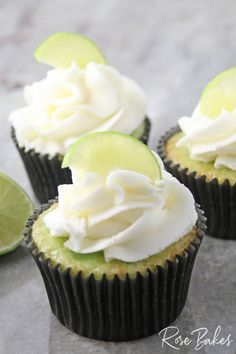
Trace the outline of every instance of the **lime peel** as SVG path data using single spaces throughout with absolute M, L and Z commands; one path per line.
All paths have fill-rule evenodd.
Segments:
M 152 181 L 155 181 L 162 178 L 161 169 L 159 164 L 156 158 L 152 152 L 145 144 L 131 136 L 118 132 L 108 131 L 110 132 L 99 132 L 88 134 L 81 138 L 69 148 L 64 158 L 62 166 L 63 168 L 68 167 L 77 169 L 81 171 L 100 174 L 100 175 L 107 176 L 112 171 L 116 169 L 126 169 L 147 175 Z
M 225 111 L 230 112 L 234 111 L 236 108 L 236 67 L 232 68 L 222 72 L 209 82 L 203 92 L 199 103 L 200 109 L 200 113 L 210 118 L 215 118 Z
M 23 231 L 27 220 L 30 215 L 33 211 L 33 206 L 31 201 L 23 189 L 13 180 L 4 174 L 0 173 L 0 255 L 7 253 L 14 250 L 21 242 L 23 238 Z
M 48 37 L 36 50 L 34 54 L 35 59 L 39 62 L 46 64 L 53 67 L 66 69 L 74 62 L 81 68 L 85 67 L 89 62 L 94 62 L 98 64 L 106 64 L 107 62 L 105 57 L 101 50 L 97 46 L 94 42 L 85 36 L 80 34 L 64 32 L 58 32 Z

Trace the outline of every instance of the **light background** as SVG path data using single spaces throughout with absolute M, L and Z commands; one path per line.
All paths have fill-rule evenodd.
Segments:
M 25 85 L 43 77 L 48 67 L 36 63 L 32 54 L 37 45 L 50 34 L 59 31 L 81 32 L 93 38 L 105 52 L 110 64 L 118 68 L 121 72 L 139 82 L 148 95 L 148 113 L 153 123 L 150 145 L 153 149 L 156 145 L 158 137 L 169 127 L 176 124 L 178 118 L 182 115 L 190 114 L 197 103 L 201 92 L 208 80 L 224 69 L 236 65 L 236 2 L 232 0 L 162 0 L 72 0 L 68 1 L 28 0 L 0 0 L 0 170 L 7 173 L 24 187 L 33 199 L 34 198 L 21 162 L 14 146 L 9 137 L 9 125 L 7 120 L 10 112 L 24 104 L 22 90 Z M 0 259 L 0 354 L 77 353 L 125 353 L 161 353 L 160 342 L 156 337 L 136 344 L 122 345 L 105 345 L 79 339 L 62 328 L 50 315 L 47 301 L 40 277 L 27 251 L 22 246 L 14 253 Z M 208 325 L 211 331 L 222 322 L 225 333 L 235 330 L 236 323 L 235 296 L 235 243 L 207 239 L 202 247 L 194 273 L 194 280 L 191 285 L 189 302 L 184 313 L 187 320 L 180 321 L 182 328 L 186 333 L 202 325 Z M 231 347 L 227 352 L 225 348 L 206 348 L 208 353 L 233 353 L 235 348 Z M 192 352 L 188 348 L 186 354 Z

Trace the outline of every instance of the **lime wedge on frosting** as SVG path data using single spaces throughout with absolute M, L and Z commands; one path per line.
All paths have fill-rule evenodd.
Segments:
M 107 176 L 112 171 L 116 169 L 125 169 L 141 173 L 149 177 L 154 181 L 161 178 L 161 170 L 158 161 L 150 149 L 144 144 L 138 140 L 128 135 L 117 132 L 100 132 L 86 135 L 68 149 L 63 161 L 63 167 L 71 167 L 83 172 L 97 173 L 103 176 Z
M 202 94 L 200 101 L 200 113 L 210 118 L 214 118 L 220 115 L 223 109 L 231 113 L 236 107 L 236 66 L 230 69 L 223 72 L 216 76 L 213 80 L 209 82 Z
M 32 204 L 29 198 L 22 188 L 14 181 L 4 174 L 0 173 L 0 255 L 7 253 L 14 250 L 20 243 L 23 238 L 23 231 L 27 220 L 33 210 Z
M 101 50 L 97 47 L 95 43 L 86 37 L 80 34 L 68 33 L 59 32 L 52 35 L 45 40 L 37 49 L 34 54 L 35 57 L 38 62 L 50 65 L 50 66 L 58 68 L 69 68 L 72 62 L 76 62 L 80 67 L 84 67 L 90 62 L 94 62 L 100 64 L 106 64 L 106 60 Z

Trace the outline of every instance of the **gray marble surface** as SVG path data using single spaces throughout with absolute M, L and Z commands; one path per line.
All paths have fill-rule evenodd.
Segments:
M 0 0 L 0 21 L 1 25 L 0 38 L 0 170 L 8 174 L 23 186 L 36 203 L 21 162 L 9 137 L 9 126 L 7 120 L 10 111 L 23 105 L 22 90 L 23 86 L 42 77 L 47 68 L 36 63 L 33 58 L 32 53 L 37 45 L 51 33 L 59 31 L 77 31 L 85 33 L 99 43 L 106 53 L 110 63 L 141 84 L 147 93 L 149 102 L 148 111 L 153 123 L 150 145 L 154 148 L 158 138 L 165 129 L 175 124 L 178 117 L 191 112 L 206 82 L 219 71 L 236 65 L 235 53 L 236 47 L 236 24 L 235 20 L 236 4 L 235 0 L 162 0 L 99 0 L 48 1 L 44 0 Z M 211 339 L 217 326 L 222 325 L 222 336 L 231 335 L 234 341 L 229 347 L 208 345 L 196 352 L 194 343 L 178 351 L 167 346 L 162 347 L 161 336 L 156 335 L 139 341 L 118 344 L 93 341 L 75 335 L 60 325 L 50 312 L 49 306 L 40 275 L 24 244 L 14 252 L 0 258 L 0 354 L 20 354 L 131 353 L 202 353 L 235 354 L 236 347 L 236 243 L 231 241 L 220 241 L 207 237 L 203 242 L 195 266 L 186 307 L 174 325 L 178 326 L 182 335 L 189 336 L 191 331 L 203 327 L 207 328 Z

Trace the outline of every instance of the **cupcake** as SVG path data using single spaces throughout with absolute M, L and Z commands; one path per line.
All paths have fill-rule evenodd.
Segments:
M 108 341 L 121 341 L 137 339 L 156 333 L 173 322 L 180 314 L 185 304 L 194 261 L 205 230 L 205 219 L 203 213 L 195 203 L 191 193 L 186 187 L 164 170 L 160 158 L 141 142 L 127 135 L 115 132 L 104 132 L 87 135 L 70 147 L 62 163 L 71 169 L 73 184 L 58 186 L 58 198 L 40 207 L 29 220 L 25 230 L 25 240 L 43 277 L 52 312 L 64 326 L 76 333 L 91 338 Z
M 10 117 L 12 129 L 12 138 L 21 156 L 35 194 L 40 202 L 46 202 L 57 195 L 57 186 L 66 183 L 71 183 L 71 175 L 69 169 L 61 169 L 61 164 L 68 147 L 82 136 L 90 132 L 107 131 L 118 131 L 132 135 L 147 144 L 150 128 L 150 122 L 146 115 L 146 98 L 142 89 L 133 81 L 122 75 L 114 68 L 106 64 L 106 60 L 100 50 L 88 39 L 78 34 L 58 33 L 48 38 L 38 49 L 35 53 L 36 59 L 53 67 L 47 74 L 46 78 L 25 87 L 24 94 L 26 106 L 13 112 Z
M 236 68 L 232 68 L 216 76 L 206 87 L 202 95 L 199 103 L 195 109 L 191 117 L 183 117 L 179 119 L 178 126 L 167 132 L 161 139 L 157 150 L 164 162 L 166 169 L 181 182 L 185 184 L 192 192 L 197 203 L 201 205 L 206 214 L 208 234 L 216 238 L 229 239 L 236 239 L 236 225 L 235 221 L 236 215 L 236 83 Z

